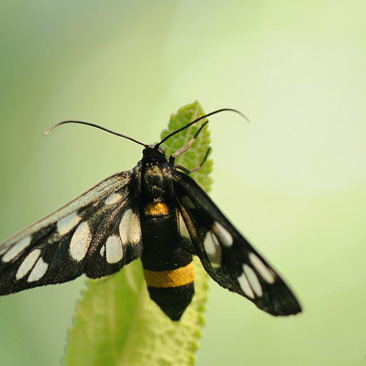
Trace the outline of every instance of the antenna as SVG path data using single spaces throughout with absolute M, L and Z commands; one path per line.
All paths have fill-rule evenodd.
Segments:
M 238 114 L 242 117 L 249 122 L 249 120 L 244 114 L 237 110 L 229 108 L 221 108 L 223 109 L 216 110 L 198 118 L 188 124 L 177 130 L 171 133 L 158 143 L 155 146 L 155 148 L 159 147 L 160 145 L 174 135 L 182 131 L 187 128 L 203 119 L 218 113 L 229 111 L 234 112 Z M 194 138 L 196 138 L 201 131 L 204 126 L 209 122 L 207 120 L 201 127 L 197 132 Z
M 56 128 L 62 125 L 67 124 L 78 124 L 90 126 L 104 131 L 112 134 L 132 141 L 145 147 L 148 147 L 148 145 L 141 142 L 128 136 L 124 135 L 95 124 L 89 122 L 74 120 L 68 120 L 57 123 L 48 129 L 43 135 L 47 135 L 51 132 Z

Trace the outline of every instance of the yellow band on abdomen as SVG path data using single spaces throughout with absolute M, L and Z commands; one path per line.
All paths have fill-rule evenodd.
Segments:
M 194 268 L 193 261 L 187 265 L 183 267 L 174 270 L 164 271 L 158 271 L 144 270 L 144 276 L 148 287 L 161 288 L 166 288 L 182 286 L 192 283 L 194 280 Z
M 167 204 L 163 202 L 151 202 L 145 205 L 145 215 L 150 216 L 165 216 L 169 214 L 169 209 Z

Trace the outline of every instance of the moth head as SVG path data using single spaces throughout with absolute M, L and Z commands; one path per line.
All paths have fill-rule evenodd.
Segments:
M 155 145 L 148 145 L 144 148 L 143 152 L 143 156 L 142 163 L 153 162 L 167 162 L 167 160 L 165 154 L 165 150 L 163 147 Z

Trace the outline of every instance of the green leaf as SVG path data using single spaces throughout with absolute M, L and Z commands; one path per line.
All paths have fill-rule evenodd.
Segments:
M 135 261 L 115 275 L 99 280 L 88 280 L 87 286 L 77 307 L 73 327 L 69 333 L 64 362 L 68 366 L 84 365 L 93 366 L 184 366 L 193 365 L 202 327 L 204 323 L 203 313 L 207 299 L 208 283 L 207 276 L 199 261 L 195 257 L 195 296 L 179 322 L 172 322 L 149 297 L 143 277 L 140 261 Z M 177 159 L 177 163 L 191 169 L 201 162 L 206 153 L 210 139 L 206 126 L 194 145 L 189 150 Z M 180 108 L 170 119 L 168 130 L 163 131 L 163 137 L 204 114 L 199 102 Z M 193 135 L 203 122 L 199 122 L 197 126 L 193 126 L 167 140 L 164 145 L 168 156 L 184 145 Z M 195 178 L 207 189 L 211 183 L 207 176 L 211 168 L 212 162 L 206 161 L 202 168 L 195 174 Z
M 211 141 L 208 126 L 206 126 L 198 136 L 195 143 L 191 146 L 187 152 L 177 157 L 176 164 L 181 165 L 189 169 L 191 169 L 199 165 L 205 157 Z M 200 104 L 196 101 L 179 109 L 177 113 L 171 115 L 168 129 L 163 131 L 161 135 L 162 139 L 172 132 L 177 130 L 203 115 L 205 114 Z M 163 145 L 166 151 L 166 155 L 170 156 L 189 141 L 207 119 L 206 118 L 191 126 L 180 133 L 167 140 Z M 208 175 L 212 170 L 212 159 L 207 159 L 203 166 L 197 171 L 190 175 L 201 185 L 201 187 L 207 191 L 211 188 L 212 180 Z

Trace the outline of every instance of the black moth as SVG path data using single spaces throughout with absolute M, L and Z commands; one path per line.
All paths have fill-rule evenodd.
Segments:
M 188 175 L 191 171 L 174 164 L 175 158 L 186 151 L 207 123 L 202 124 L 193 138 L 168 159 L 160 145 L 173 135 L 210 115 L 230 109 L 221 109 L 201 117 L 172 133 L 156 145 L 147 145 L 131 138 L 90 123 L 79 121 L 65 121 L 58 124 L 71 123 L 87 124 L 129 139 L 144 146 L 143 157 L 132 170 L 119 173 L 108 178 L 60 209 L 3 242 L 0 246 L 0 295 L 6 295 L 38 286 L 61 283 L 72 280 L 83 274 L 90 278 L 99 278 L 119 271 L 123 266 L 140 257 L 144 268 L 144 274 L 151 299 L 156 302 L 165 314 L 173 320 L 179 320 L 192 299 L 194 292 L 194 272 L 192 256 L 197 255 L 208 273 L 218 284 L 249 299 L 259 308 L 275 316 L 285 316 L 301 312 L 301 308 L 295 296 L 280 277 L 226 218 L 199 185 Z

